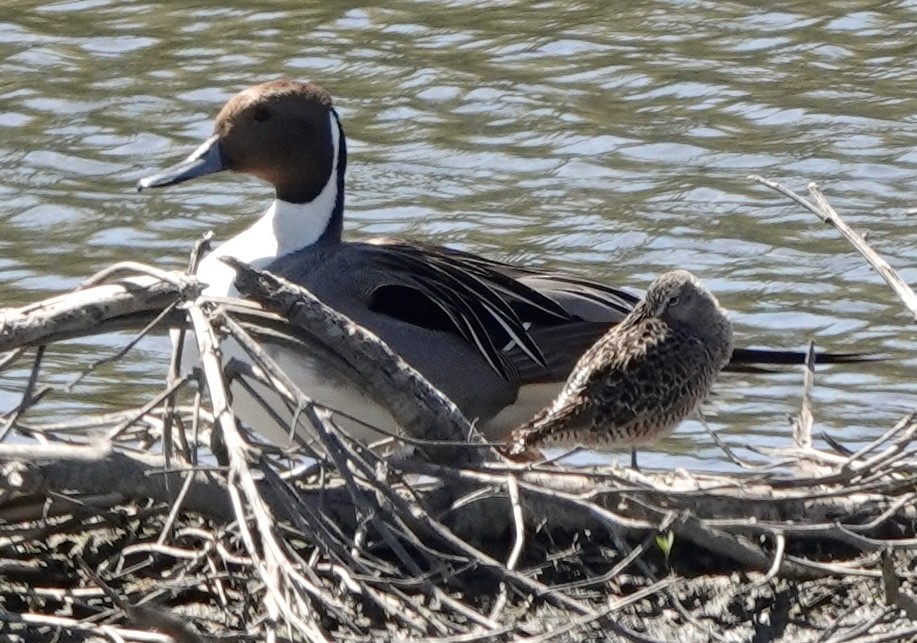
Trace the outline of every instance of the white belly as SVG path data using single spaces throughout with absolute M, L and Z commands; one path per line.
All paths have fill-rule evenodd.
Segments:
M 335 412 L 333 420 L 340 429 L 353 438 L 363 443 L 369 443 L 399 432 L 397 424 L 388 411 L 354 386 L 348 384 L 344 374 L 336 373 L 326 364 L 320 364 L 315 356 L 279 345 L 261 344 L 262 348 L 272 357 L 306 397 L 318 404 Z M 250 391 L 236 380 L 229 384 L 234 415 L 265 440 L 281 448 L 292 446 L 294 433 L 303 441 L 313 445 L 318 437 L 310 422 L 301 415 L 295 427 L 292 426 L 294 415 L 282 396 L 270 387 L 247 379 L 246 383 L 255 391 Z M 234 340 L 227 339 L 220 343 L 224 368 L 232 357 L 249 363 L 248 355 Z M 183 349 L 182 370 L 186 371 L 199 364 L 199 356 L 193 336 L 189 332 Z
M 553 383 L 532 384 L 521 387 L 513 404 L 505 407 L 493 418 L 479 424 L 478 428 L 489 441 L 501 442 L 509 432 L 530 420 L 559 394 L 563 387 L 564 382 L 551 382 Z
M 274 344 L 261 345 L 306 397 L 334 412 L 333 420 L 340 430 L 365 445 L 403 432 L 387 409 L 348 381 L 348 374 L 336 371 L 323 361 L 324 357 Z M 234 415 L 265 440 L 281 448 L 293 446 L 293 433 L 309 444 L 314 444 L 318 437 L 313 427 L 305 417 L 300 416 L 296 426 L 292 428 L 293 414 L 281 395 L 271 388 L 258 382 L 248 381 L 254 393 L 235 380 L 230 386 Z M 560 392 L 564 383 L 560 382 L 522 386 L 514 403 L 506 407 L 494 417 L 475 424 L 487 440 L 501 442 L 508 432 L 528 421 Z M 234 340 L 227 339 L 220 343 L 224 367 L 232 357 L 248 362 L 247 354 Z M 199 364 L 199 355 L 193 337 L 189 332 L 183 352 L 182 370 L 186 371 Z

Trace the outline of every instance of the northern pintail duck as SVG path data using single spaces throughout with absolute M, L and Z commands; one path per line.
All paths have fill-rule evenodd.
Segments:
M 345 134 L 328 92 L 314 84 L 282 80 L 255 85 L 232 97 L 217 115 L 213 134 L 181 163 L 139 181 L 138 189 L 167 186 L 225 170 L 253 175 L 273 184 L 276 196 L 264 215 L 246 230 L 227 241 L 201 262 L 197 274 L 206 285 L 205 295 L 234 296 L 234 272 L 219 257 L 232 256 L 296 282 L 376 334 L 450 398 L 489 438 L 498 439 L 531 417 L 557 394 L 580 355 L 613 325 L 621 321 L 637 304 L 638 298 L 623 291 L 569 275 L 533 271 L 442 247 L 389 239 L 342 241 L 345 176 L 347 158 Z M 357 390 L 319 355 L 294 354 L 277 347 L 271 353 L 313 399 L 390 432 L 397 429 L 388 412 Z M 272 417 L 238 401 L 234 391 L 236 412 L 269 440 L 284 443 L 289 430 Z M 748 350 L 734 355 L 744 362 L 786 362 L 791 353 Z M 364 440 L 379 436 L 355 426 L 348 429 Z
M 646 445 L 664 437 L 697 408 L 710 392 L 717 376 L 730 359 L 733 339 L 731 324 L 716 299 L 699 280 L 687 271 L 677 270 L 662 274 L 651 284 L 645 296 L 624 319 L 610 330 L 585 352 L 573 369 L 560 394 L 533 419 L 510 434 L 505 452 L 511 457 L 530 457 L 531 450 L 546 446 L 584 446 L 598 450 Z M 632 464 L 636 466 L 636 450 L 632 454 Z

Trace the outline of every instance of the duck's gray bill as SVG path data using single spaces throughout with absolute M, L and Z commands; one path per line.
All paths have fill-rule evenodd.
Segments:
M 184 160 L 156 174 L 140 179 L 137 184 L 138 191 L 148 188 L 162 187 L 177 184 L 195 178 L 227 169 L 221 155 L 217 134 L 209 138 L 189 156 Z

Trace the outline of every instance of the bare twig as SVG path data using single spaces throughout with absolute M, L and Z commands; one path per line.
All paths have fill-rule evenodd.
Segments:
M 506 566 L 507 570 L 514 570 L 522 553 L 525 541 L 525 528 L 518 482 L 515 476 L 508 474 L 506 480 L 511 512 L 513 517 L 514 533 L 513 547 L 507 559 Z M 500 594 L 490 612 L 490 620 L 499 621 L 500 615 L 505 607 L 508 593 L 508 588 L 506 582 L 500 582 Z
M 815 346 L 814 341 L 810 341 L 806 358 L 802 402 L 799 415 L 794 424 L 794 441 L 797 447 L 804 450 L 812 449 L 812 430 L 814 420 L 812 410 L 812 394 L 814 379 Z
M 181 294 L 174 284 L 146 277 L 138 277 L 110 284 L 98 286 L 52 298 L 19 308 L 0 309 L 0 352 L 87 334 L 99 333 L 105 322 L 112 322 L 114 327 L 131 320 L 138 314 L 161 311 Z
M 33 444 L 0 444 L 0 460 L 15 460 L 19 462 L 49 460 L 65 460 L 89 462 L 102 460 L 110 454 L 112 445 L 108 440 L 98 440 L 94 443 L 83 445 L 63 443 Z
M 816 183 L 810 183 L 808 189 L 815 203 L 809 201 L 780 184 L 753 174 L 750 179 L 783 194 L 836 228 L 882 277 L 917 321 L 917 295 L 891 266 L 869 246 L 865 239 L 846 224 L 828 202 Z

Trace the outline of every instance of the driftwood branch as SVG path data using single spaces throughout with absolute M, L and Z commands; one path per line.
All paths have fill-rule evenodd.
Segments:
M 172 283 L 149 277 L 134 277 L 111 284 L 100 285 L 51 298 L 43 301 L 18 308 L 0 309 L 0 352 L 96 332 L 104 322 L 123 322 L 138 314 L 163 311 L 167 306 L 182 296 L 181 290 Z M 113 324 L 105 328 L 109 330 L 117 326 Z
M 917 321 L 917 295 L 891 266 L 888 262 L 872 249 L 863 237 L 847 225 L 827 200 L 816 183 L 809 183 L 808 190 L 815 203 L 808 200 L 778 183 L 753 174 L 750 179 L 768 187 L 788 197 L 806 209 L 815 214 L 838 230 L 886 282 Z

